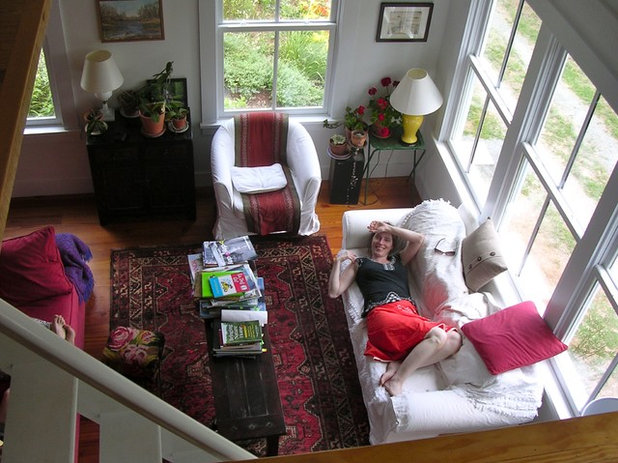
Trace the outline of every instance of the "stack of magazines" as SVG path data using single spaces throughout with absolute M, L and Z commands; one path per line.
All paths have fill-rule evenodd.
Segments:
M 253 264 L 258 255 L 247 235 L 222 241 L 204 241 L 202 253 L 189 255 L 188 259 L 194 291 L 194 296 L 198 305 L 200 317 L 207 319 L 221 318 L 222 321 L 246 321 L 257 320 L 262 327 L 267 321 L 267 312 L 263 295 L 264 283 L 262 278 L 257 277 Z

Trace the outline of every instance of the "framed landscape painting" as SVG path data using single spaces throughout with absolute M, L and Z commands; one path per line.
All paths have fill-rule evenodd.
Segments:
M 114 42 L 148 40 L 164 40 L 164 32 L 161 0 L 96 0 L 100 33 L 102 42 Z

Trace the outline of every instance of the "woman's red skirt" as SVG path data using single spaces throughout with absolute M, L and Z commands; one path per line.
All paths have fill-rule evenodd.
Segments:
M 368 341 L 364 354 L 370 356 L 378 360 L 387 362 L 403 360 L 416 345 L 420 343 L 431 329 L 437 326 L 445 327 L 442 323 L 437 323 L 419 315 L 415 306 L 410 301 L 401 300 L 373 308 L 367 316 Z

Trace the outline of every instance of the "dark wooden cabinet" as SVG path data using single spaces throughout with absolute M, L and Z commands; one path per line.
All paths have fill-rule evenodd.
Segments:
M 344 160 L 336 159 L 331 158 L 329 175 L 330 191 L 330 204 L 356 204 L 358 203 L 364 166 L 364 148 L 354 150 L 350 157 Z
M 117 113 L 116 121 L 108 123 L 110 128 L 104 135 L 88 136 L 87 147 L 100 223 L 104 225 L 115 220 L 143 217 L 153 218 L 180 217 L 195 220 L 195 190 L 192 137 L 190 129 L 183 133 L 174 133 L 168 129 L 161 137 L 149 138 L 141 134 L 140 119 L 125 119 Z

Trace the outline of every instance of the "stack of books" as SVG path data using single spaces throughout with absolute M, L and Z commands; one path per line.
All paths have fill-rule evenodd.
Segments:
M 262 352 L 261 337 L 261 330 L 268 320 L 266 306 L 263 294 L 264 290 L 264 279 L 256 275 L 254 262 L 257 257 L 254 247 L 247 236 L 221 241 L 204 241 L 202 253 L 189 255 L 188 259 L 194 291 L 194 295 L 201 319 L 216 319 L 214 337 L 217 344 L 213 350 L 214 355 L 255 355 Z M 228 345 L 227 341 L 221 339 L 220 326 L 227 323 L 236 324 L 256 324 L 260 329 L 260 344 L 259 350 L 255 340 L 251 346 L 245 341 L 239 345 Z
M 232 321 L 228 322 L 222 321 L 217 321 L 214 323 L 213 350 L 213 355 L 218 357 L 231 356 L 247 356 L 252 357 L 263 353 L 263 332 L 262 327 L 256 319 L 251 321 Z

